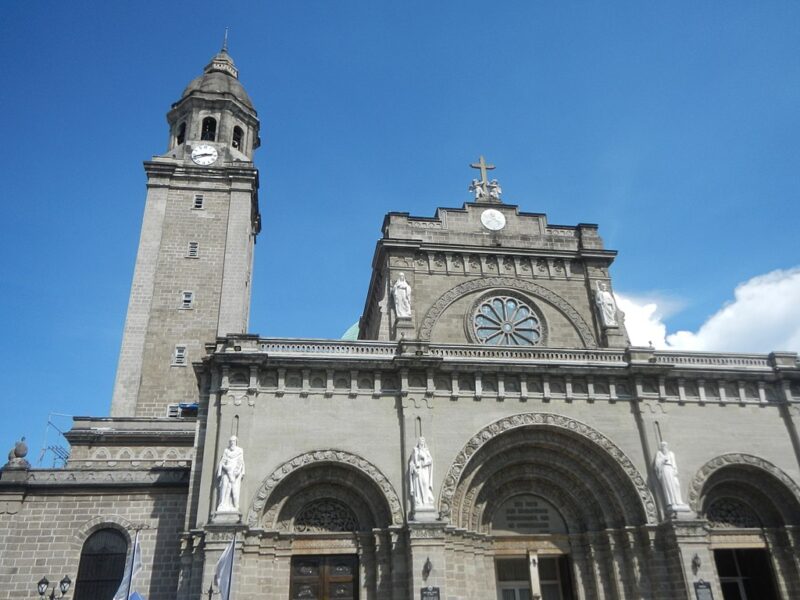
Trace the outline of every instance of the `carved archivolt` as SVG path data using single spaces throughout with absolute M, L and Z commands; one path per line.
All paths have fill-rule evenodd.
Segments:
M 429 341 L 435 323 L 448 307 L 454 302 L 468 293 L 480 290 L 492 288 L 526 292 L 549 303 L 558 309 L 575 327 L 586 348 L 597 348 L 597 343 L 590 327 L 572 305 L 559 295 L 548 289 L 535 283 L 508 277 L 492 277 L 475 279 L 459 284 L 442 295 L 427 312 L 421 323 L 418 335 L 421 340 Z
M 465 470 L 454 499 L 451 518 L 454 525 L 477 531 L 491 514 L 496 501 L 504 501 L 502 489 L 516 489 L 518 493 L 533 493 L 548 499 L 560 508 L 573 513 L 567 520 L 571 532 L 615 526 L 621 527 L 636 521 L 643 513 L 641 506 L 621 473 L 615 475 L 609 473 L 608 460 L 580 460 L 593 453 L 584 443 L 577 448 L 565 447 L 575 445 L 575 440 L 565 440 L 562 433 L 542 431 L 536 433 L 518 430 L 519 434 L 533 439 L 534 445 L 511 447 L 493 444 L 492 448 L 493 456 L 487 460 L 482 452 L 479 469 L 472 478 Z M 503 439 L 515 434 L 507 434 Z
M 348 468 L 356 470 L 374 484 L 381 491 L 385 501 L 388 505 L 393 524 L 399 524 L 403 522 L 402 506 L 399 498 L 392 485 L 377 467 L 359 456 L 340 450 L 319 450 L 300 455 L 280 465 L 276 470 L 263 480 L 252 499 L 247 517 L 247 524 L 251 527 L 258 527 L 259 518 L 263 511 L 268 499 L 277 486 L 291 474 L 310 465 L 330 463 L 342 465 Z
M 561 430 L 581 437 L 588 441 L 607 457 L 613 459 L 638 497 L 638 510 L 641 510 L 649 523 L 657 522 L 656 507 L 652 494 L 645 481 L 632 462 L 619 447 L 608 438 L 588 425 L 565 416 L 548 413 L 524 413 L 507 417 L 488 425 L 471 438 L 455 458 L 444 480 L 439 500 L 440 515 L 446 518 L 450 516 L 457 490 L 472 457 L 487 444 L 502 434 L 523 427 L 540 427 L 544 429 Z
M 698 512 L 701 508 L 701 497 L 709 491 L 704 489 L 712 476 L 723 468 L 741 466 L 759 469 L 778 481 L 800 506 L 800 487 L 782 470 L 770 462 L 756 456 L 742 453 L 729 453 L 717 457 L 709 461 L 699 469 L 691 483 L 689 491 L 689 503 L 692 509 Z

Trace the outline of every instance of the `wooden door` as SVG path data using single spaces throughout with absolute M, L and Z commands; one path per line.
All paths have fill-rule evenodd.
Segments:
M 292 558 L 291 569 L 291 585 L 290 596 L 291 600 L 358 600 L 358 557 L 354 555 L 330 555 L 326 556 L 297 556 Z

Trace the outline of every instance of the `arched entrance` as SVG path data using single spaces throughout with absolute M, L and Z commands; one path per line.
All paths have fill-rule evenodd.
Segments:
M 272 567 L 285 579 L 277 586 L 290 589 L 290 598 L 307 598 L 351 600 L 391 599 L 394 593 L 390 536 L 390 526 L 403 522 L 399 498 L 388 481 L 375 466 L 357 456 L 342 451 L 329 450 L 308 453 L 297 457 L 282 465 L 262 483 L 248 517 L 249 527 L 275 533 L 269 543 L 280 547 Z
M 692 483 L 690 501 L 700 516 L 708 520 L 709 541 L 723 600 L 771 600 L 792 595 L 792 590 L 800 589 L 800 562 L 797 529 L 800 524 L 800 489 L 785 473 L 767 461 L 751 455 L 729 454 L 717 458 L 704 465 Z
M 516 600 L 537 596 L 561 600 L 584 597 L 610 598 L 642 597 L 644 588 L 648 588 L 646 558 L 639 542 L 643 526 L 655 522 L 655 505 L 646 484 L 626 455 L 604 435 L 582 423 L 556 414 L 528 413 L 497 421 L 474 436 L 457 458 L 447 475 L 440 499 L 440 509 L 456 527 L 490 539 L 497 599 Z

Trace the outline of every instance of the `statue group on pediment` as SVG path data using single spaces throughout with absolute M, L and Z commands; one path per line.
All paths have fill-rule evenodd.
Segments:
M 479 201 L 488 197 L 493 200 L 500 201 L 502 192 L 502 189 L 497 179 L 493 179 L 484 183 L 477 179 L 473 179 L 468 189 L 473 194 L 476 201 Z

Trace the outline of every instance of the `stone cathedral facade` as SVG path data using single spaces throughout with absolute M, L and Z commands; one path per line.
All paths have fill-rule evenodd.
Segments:
M 167 114 L 171 141 L 166 152 L 145 163 L 148 191 L 110 417 L 78 417 L 67 435 L 73 451 L 62 469 L 32 469 L 19 446 L 0 473 L 0 599 L 34 597 L 36 580 L 70 575 L 74 600 L 111 600 L 137 534 L 144 564 L 132 587 L 150 600 L 219 598 L 213 568 L 235 533 L 234 599 L 407 600 L 415 599 L 482 600 L 675 599 L 759 600 L 800 598 L 800 371 L 797 354 L 776 351 L 768 355 L 669 352 L 631 346 L 613 296 L 610 268 L 617 252 L 605 248 L 596 225 L 561 226 L 506 201 L 484 158 L 477 162 L 471 202 L 424 217 L 389 212 L 382 225 L 357 336 L 344 340 L 270 339 L 247 333 L 254 242 L 260 230 L 259 177 L 252 158 L 259 145 L 259 118 L 225 49 L 189 85 Z

